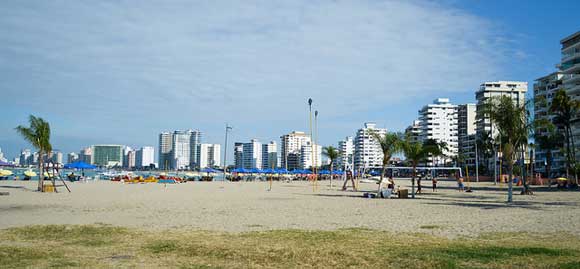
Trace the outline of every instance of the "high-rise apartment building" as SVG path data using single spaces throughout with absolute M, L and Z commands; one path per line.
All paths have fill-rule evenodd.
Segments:
M 345 139 L 338 142 L 338 150 L 340 154 L 339 159 L 338 157 L 336 167 L 344 170 L 345 164 L 351 165 L 354 155 L 355 150 L 354 147 L 354 140 L 352 136 L 347 136 Z
M 545 120 L 553 123 L 554 115 L 549 110 L 552 103 L 552 100 L 557 91 L 564 89 L 563 86 L 563 80 L 566 75 L 560 72 L 556 72 L 537 79 L 533 85 L 534 91 L 534 100 L 538 100 L 534 104 L 534 120 Z M 550 150 L 550 154 L 539 145 L 535 150 L 534 158 L 535 160 L 535 170 L 541 172 L 546 172 L 546 166 L 549 160 L 551 163 L 550 172 L 553 176 L 564 174 L 566 169 L 565 154 L 559 149 L 562 147 L 556 147 Z M 538 126 L 535 130 L 535 136 L 538 137 L 544 136 L 548 134 L 548 129 L 543 126 Z M 556 124 L 554 124 L 556 128 L 555 131 L 563 134 L 564 132 L 563 127 Z M 540 142 L 536 140 L 537 145 Z M 561 146 L 564 145 L 563 140 Z M 552 175 L 544 175 L 549 177 Z
M 501 96 L 506 96 L 511 97 L 515 104 L 521 106 L 525 105 L 526 100 L 525 96 L 528 87 L 527 82 L 509 81 L 498 81 L 494 82 L 486 82 L 481 84 L 479 89 L 476 93 L 476 98 L 477 102 L 476 109 L 476 132 L 479 136 L 484 132 L 491 133 L 494 138 L 497 134 L 497 130 L 492 125 L 489 115 L 485 115 L 484 111 L 485 111 L 484 107 L 490 98 L 493 98 Z
M 458 106 L 458 143 L 459 153 L 463 155 L 466 164 L 471 167 L 475 166 L 476 162 L 476 104 L 463 104 Z
M 221 144 L 199 144 L 197 151 L 198 152 L 197 161 L 196 161 L 201 169 L 211 167 L 221 166 L 220 156 L 221 148 Z
M 158 160 L 159 158 L 158 164 L 160 169 L 164 170 L 168 170 L 172 168 L 172 155 L 173 157 L 172 148 L 173 144 L 172 139 L 172 134 L 168 132 L 162 132 L 159 136 L 159 151 Z
M 123 145 L 94 145 L 91 147 L 92 155 L 92 159 L 91 163 L 97 166 L 108 167 L 114 167 L 116 166 L 121 167 L 123 163 Z
M 278 157 L 277 152 L 277 143 L 274 141 L 272 141 L 267 144 L 263 144 L 262 147 L 262 169 L 273 169 L 277 168 Z
M 79 160 L 88 164 L 93 164 L 92 161 L 93 161 L 92 154 L 92 148 L 90 147 L 88 147 L 81 150 L 79 156 Z
M 300 156 L 299 156 L 303 146 L 311 142 L 311 137 L 303 132 L 298 131 L 294 131 L 281 137 L 281 151 L 280 149 L 281 157 L 281 162 L 280 166 L 289 170 L 292 170 L 300 168 L 300 161 L 295 160 L 300 160 Z M 292 160 L 289 159 L 289 155 L 293 155 L 291 158 Z
M 421 128 L 420 123 L 422 122 L 419 120 L 414 120 L 412 124 L 405 129 L 405 136 L 408 136 L 411 142 L 420 142 Z
M 458 153 L 458 130 L 457 105 L 451 104 L 448 98 L 439 98 L 434 100 L 432 104 L 425 105 L 419 112 L 420 129 L 421 131 L 419 139 L 422 143 L 430 139 L 434 140 L 439 143 L 444 142 L 446 146 L 443 151 L 444 156 L 430 157 L 428 159 L 427 165 L 436 165 L 440 163 L 446 163 L 451 161 Z
M 321 157 L 322 147 L 319 145 L 312 145 L 310 141 L 308 141 L 303 145 L 302 146 L 300 152 L 300 168 L 303 169 L 311 169 L 314 167 L 320 167 L 321 165 Z M 315 153 L 313 155 L 313 151 L 314 149 Z
M 243 143 L 239 142 L 235 142 L 234 147 L 234 156 L 235 168 L 243 168 Z
M 154 164 L 154 147 L 149 146 L 145 146 L 136 151 L 135 166 L 140 169 L 146 168 L 151 166 L 151 164 Z
M 195 168 L 200 168 L 200 166 L 198 156 L 199 156 L 198 149 L 198 145 L 200 145 L 202 141 L 202 134 L 200 131 L 196 130 L 191 130 L 189 131 L 190 139 L 190 165 L 189 163 L 190 168 L 194 169 Z
M 576 100 L 580 100 L 580 31 L 579 31 L 561 40 L 561 62 L 558 66 L 564 76 L 562 79 L 563 86 L 570 97 Z M 575 159 L 580 161 L 580 121 L 576 116 L 572 121 L 571 131 L 575 145 L 573 145 L 576 153 Z
M 375 139 L 372 134 L 373 132 L 378 134 L 383 135 L 387 133 L 387 129 L 383 128 L 377 128 L 375 123 L 368 122 L 364 124 L 364 128 L 359 129 L 356 134 L 354 142 L 355 151 L 354 156 L 354 163 L 356 171 L 360 171 L 363 169 L 373 168 L 377 168 L 382 166 L 382 162 L 383 154 L 379 144 Z
M 71 163 L 75 162 L 79 160 L 79 155 L 76 153 L 74 152 L 72 152 L 67 155 L 67 163 Z
M 190 162 L 191 155 L 191 135 L 190 131 L 174 131 L 172 139 L 172 168 L 177 170 L 190 169 L 191 160 Z
M 32 157 L 32 153 L 30 149 L 23 149 L 25 150 L 21 150 L 20 157 L 20 165 L 25 166 L 31 165 L 35 163 L 33 162 Z
M 243 168 L 247 169 L 251 169 L 255 168 L 260 169 L 262 168 L 262 145 L 257 139 L 253 139 L 248 143 L 243 143 L 243 151 L 242 155 L 243 163 Z

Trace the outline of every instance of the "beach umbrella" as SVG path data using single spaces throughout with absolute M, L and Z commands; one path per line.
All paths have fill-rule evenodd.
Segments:
M 209 168 L 204 168 L 200 170 L 200 172 L 207 173 L 218 173 L 222 171 L 211 168 L 207 167 Z
M 281 174 L 288 174 L 289 172 L 286 168 L 282 168 L 280 169 L 276 169 L 275 172 Z
M 304 172 L 302 170 L 296 169 L 294 170 L 293 170 L 289 173 L 294 174 L 301 174 Z
M 336 170 L 332 172 L 332 174 L 337 175 L 343 175 L 344 173 L 345 172 L 338 170 Z
M 251 170 L 250 168 L 248 172 L 251 173 L 262 173 L 262 171 L 260 169 L 256 168 L 252 168 Z
M 321 170 L 317 173 L 324 175 L 329 175 L 330 173 L 330 171 L 328 170 Z
M 35 171 L 30 170 L 28 170 L 23 173 L 23 174 L 28 177 L 34 177 L 38 175 L 34 172 Z
M 0 176 L 4 177 L 9 176 L 13 174 L 13 172 L 9 170 L 0 169 Z
M 276 171 L 272 169 L 266 169 L 262 170 L 262 173 L 268 174 L 272 174 L 276 173 Z
M 302 173 L 305 174 L 311 174 L 314 173 L 310 170 L 302 170 Z

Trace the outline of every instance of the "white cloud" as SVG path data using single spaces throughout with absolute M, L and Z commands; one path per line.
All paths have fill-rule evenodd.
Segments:
M 34 104 L 40 106 L 51 106 L 72 122 L 73 118 L 64 107 L 76 103 L 82 108 L 77 115 L 95 117 L 95 122 L 106 122 L 112 127 L 129 124 L 150 126 L 148 131 L 199 125 L 209 133 L 221 134 L 211 121 L 233 121 L 245 127 L 255 121 L 271 122 L 265 137 L 273 138 L 290 128 L 283 125 L 303 122 L 303 105 L 308 97 L 312 97 L 320 109 L 331 118 L 347 117 L 363 121 L 366 115 L 352 116 L 353 111 L 368 112 L 417 97 L 442 92 L 463 92 L 473 90 L 480 82 L 501 73 L 499 62 L 506 52 L 496 38 L 497 31 L 486 21 L 459 10 L 422 1 L 229 1 L 121 2 L 40 1 L 30 6 L 24 2 L 5 3 L 6 8 L 0 8 L 0 72 L 11 76 L 0 81 L 1 92 L 17 104 Z M 252 136 L 253 128 L 243 127 L 240 133 Z M 347 105 L 350 110 L 338 109 Z

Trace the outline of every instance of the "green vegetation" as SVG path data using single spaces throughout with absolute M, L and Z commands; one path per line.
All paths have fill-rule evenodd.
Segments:
M 322 149 L 322 155 L 326 157 L 330 160 L 330 188 L 332 188 L 332 184 L 333 172 L 334 165 L 340 154 L 339 150 L 335 148 L 332 146 L 327 146 Z
M 44 170 L 44 155 L 50 153 L 52 150 L 52 146 L 50 142 L 50 136 L 51 132 L 49 123 L 45 121 L 41 118 L 30 115 L 29 120 L 30 127 L 26 127 L 21 125 L 17 126 L 15 129 L 25 140 L 35 147 L 38 151 L 39 159 L 38 157 L 39 169 L 39 183 L 38 190 L 43 192 Z
M 450 239 L 423 234 L 394 234 L 387 232 L 363 229 L 346 229 L 334 231 L 279 230 L 273 231 L 237 233 L 173 230 L 156 230 L 146 231 L 104 226 L 32 226 L 0 230 L 0 263 L 3 268 L 30 267 L 84 267 L 99 268 L 122 267 L 168 267 L 187 268 L 308 267 L 334 268 L 339 267 L 378 268 L 580 268 L 580 240 L 577 236 L 560 234 L 556 235 L 515 233 L 487 234 L 479 237 Z M 433 225 L 423 229 L 436 229 L 441 227 Z

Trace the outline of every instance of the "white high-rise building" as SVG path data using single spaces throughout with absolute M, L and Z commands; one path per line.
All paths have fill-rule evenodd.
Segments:
M 25 150 L 21 150 L 20 159 L 20 165 L 25 166 L 31 165 L 34 164 L 32 160 L 32 153 L 30 149 L 23 149 Z
M 5 162 L 7 162 L 7 159 L 5 158 L 3 153 L 1 149 L 0 150 L 0 161 Z
M 74 152 L 72 152 L 67 155 L 67 163 L 71 163 L 75 162 L 79 160 L 79 155 L 76 153 Z
M 458 145 L 459 151 L 463 156 L 467 165 L 473 167 L 476 163 L 476 143 L 476 104 L 463 104 L 458 106 Z
M 450 103 L 449 98 L 437 98 L 434 102 L 423 107 L 419 112 L 420 129 L 421 131 L 419 139 L 423 144 L 427 139 L 432 139 L 440 143 L 442 142 L 446 143 L 446 148 L 443 152 L 445 157 L 436 157 L 434 161 L 430 156 L 428 165 L 433 165 L 435 160 L 435 165 L 442 162 L 445 163 L 452 160 L 458 153 L 458 123 L 457 106 Z
M 243 168 L 247 169 L 251 169 L 255 168 L 260 169 L 262 168 L 262 145 L 257 139 L 253 139 L 248 143 L 244 143 L 243 146 L 242 158 Z
M 212 167 L 221 166 L 220 158 L 221 146 L 220 144 L 199 144 L 197 149 L 198 154 L 197 163 L 199 164 L 199 168 L 203 169 L 204 168 Z
M 476 140 L 479 139 L 486 133 L 493 139 L 498 135 L 497 128 L 493 126 L 490 116 L 484 113 L 485 109 L 484 108 L 490 98 L 495 98 L 501 96 L 506 96 L 512 99 L 516 105 L 522 106 L 525 105 L 526 100 L 525 96 L 528 86 L 527 82 L 507 81 L 497 81 L 495 82 L 486 82 L 481 84 L 479 89 L 476 93 L 476 98 L 477 102 L 476 109 Z M 489 170 L 495 169 L 494 166 L 494 161 L 497 156 L 493 156 L 487 160 L 484 160 L 482 154 L 479 155 L 479 165 L 486 165 Z
M 534 102 L 534 116 L 535 120 L 546 120 L 553 123 L 554 116 L 549 110 L 553 98 L 557 91 L 563 89 L 563 80 L 566 75 L 559 72 L 555 72 L 549 75 L 536 79 L 534 86 L 534 100 L 539 100 L 543 99 L 543 102 Z M 547 155 L 547 151 L 543 149 L 538 145 L 535 150 L 535 171 L 545 173 L 546 171 L 546 166 L 549 158 L 551 158 L 550 175 L 543 175 L 549 177 L 565 174 L 566 169 L 565 154 L 557 147 L 551 150 L 551 157 Z M 540 126 L 535 129 L 535 137 L 548 135 L 548 131 L 544 126 Z M 554 131 L 564 134 L 563 126 L 557 126 L 555 123 L 557 129 Z M 562 141 L 562 147 L 564 144 Z
M 579 31 L 561 40 L 561 63 L 557 66 L 564 75 L 562 83 L 569 97 L 580 101 L 580 31 Z M 572 121 L 571 131 L 575 145 L 573 145 L 576 153 L 575 159 L 580 161 L 580 121 L 576 116 Z
M 321 157 L 322 147 L 319 145 L 312 145 L 310 141 L 309 141 L 302 145 L 300 152 L 300 168 L 303 169 L 310 169 L 314 167 L 312 166 L 320 167 L 322 162 L 321 163 L 322 155 Z M 312 150 L 315 150 L 315 154 L 312 154 Z
M 476 93 L 477 106 L 476 109 L 476 132 L 479 136 L 484 132 L 492 132 L 492 137 L 497 136 L 497 130 L 493 128 L 490 117 L 484 114 L 484 107 L 489 99 L 501 96 L 507 96 L 514 100 L 515 104 L 521 106 L 525 105 L 525 96 L 528 87 L 527 82 L 507 81 L 498 81 L 496 82 L 486 82 L 481 84 L 479 89 Z
M 56 164 L 63 164 L 63 153 L 57 150 L 55 151 L 51 151 L 48 156 L 49 158 L 50 156 L 50 161 L 51 161 Z
M 281 137 L 281 162 L 280 166 L 289 170 L 292 170 L 300 168 L 300 154 L 303 145 L 310 143 L 311 139 L 309 135 L 299 131 L 294 131 Z
M 354 140 L 352 136 L 347 136 L 345 139 L 338 142 L 338 150 L 340 154 L 339 159 L 338 157 L 336 167 L 340 169 L 344 169 L 345 164 L 351 164 L 353 159 L 355 150 L 354 145 Z
M 136 155 L 135 166 L 140 169 L 150 167 L 151 164 L 154 164 L 154 147 L 150 146 L 145 146 L 136 151 Z
M 373 168 L 377 168 L 382 166 L 382 162 L 383 154 L 380 146 L 371 133 L 372 132 L 378 133 L 379 135 L 383 135 L 387 133 L 387 129 L 383 128 L 377 128 L 375 123 L 368 122 L 364 124 L 364 128 L 359 129 L 356 134 L 354 142 L 355 151 L 354 156 L 354 163 L 356 171 L 360 171 L 363 169 Z
M 174 131 L 172 138 L 172 168 L 177 170 L 184 169 L 190 169 L 191 147 L 191 135 L 190 131 Z
M 272 141 L 267 144 L 263 144 L 262 147 L 262 169 L 273 169 L 277 168 L 278 157 L 277 154 L 277 143 L 274 141 Z
M 79 160 L 88 164 L 92 164 L 92 147 L 88 147 L 81 150 L 79 156 Z
M 200 145 L 202 140 L 202 134 L 200 131 L 196 130 L 191 131 L 190 129 L 189 133 L 190 137 L 190 166 L 192 169 L 195 168 L 200 168 L 200 166 L 198 162 L 198 158 L 199 154 L 197 150 L 198 150 L 198 145 Z
M 164 170 L 168 170 L 172 168 L 172 155 L 173 157 L 172 149 L 173 145 L 172 138 L 172 134 L 168 132 L 162 132 L 159 136 L 159 149 L 158 164 L 160 169 Z
M 419 120 L 414 120 L 412 124 L 405 129 L 405 135 L 409 137 L 410 141 L 415 142 L 420 142 L 421 128 L 420 124 L 422 122 Z

